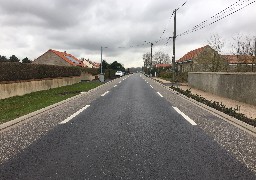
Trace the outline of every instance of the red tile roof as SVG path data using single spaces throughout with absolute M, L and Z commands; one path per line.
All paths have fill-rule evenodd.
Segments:
M 256 63 L 256 58 L 254 61 L 253 57 L 254 58 L 253 56 L 245 55 L 222 55 L 222 57 L 223 57 L 227 60 L 229 64 L 239 64 L 248 63 L 246 64 L 251 63 Z
M 192 60 L 194 58 L 198 56 L 198 54 L 199 54 L 207 47 L 209 47 L 209 45 L 206 45 L 206 46 L 193 50 L 189 52 L 182 57 L 177 61 L 175 62 L 183 62 L 188 60 Z
M 171 67 L 173 65 L 169 64 L 155 64 L 156 69 L 157 68 L 164 67 Z
M 49 51 L 54 53 L 70 64 L 74 66 L 83 66 L 83 62 L 79 60 L 71 54 L 67 54 L 66 52 L 61 52 L 54 50 L 50 49 Z

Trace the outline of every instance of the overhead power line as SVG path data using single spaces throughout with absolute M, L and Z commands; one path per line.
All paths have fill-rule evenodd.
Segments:
M 210 16 L 210 20 L 205 20 L 200 23 L 192 28 L 176 36 L 182 36 L 187 35 L 189 34 L 205 28 L 221 20 L 226 18 L 231 15 L 237 12 L 238 12 L 246 7 L 247 7 L 256 2 L 255 0 L 240 0 L 236 2 L 218 13 L 211 17 Z

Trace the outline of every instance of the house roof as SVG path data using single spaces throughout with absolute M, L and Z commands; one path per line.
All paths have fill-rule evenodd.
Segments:
M 222 57 L 223 57 L 227 60 L 229 64 L 239 64 L 248 63 L 246 64 L 251 63 L 256 63 L 253 56 L 245 55 L 222 55 Z
M 155 64 L 156 69 L 157 68 L 164 67 L 171 67 L 173 65 L 169 64 Z
M 52 52 L 63 59 L 64 60 L 70 64 L 74 66 L 83 66 L 83 62 L 79 60 L 74 56 L 72 54 L 68 54 L 64 51 L 65 52 L 61 52 L 51 49 L 48 51 Z
M 197 54 L 199 54 L 207 47 L 209 47 L 209 45 L 206 45 L 206 46 L 193 50 L 189 52 L 182 57 L 177 61 L 175 61 L 179 63 L 180 62 L 188 61 L 193 59 L 199 55 Z

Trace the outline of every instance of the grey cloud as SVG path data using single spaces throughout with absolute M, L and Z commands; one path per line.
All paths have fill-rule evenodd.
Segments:
M 40 1 L 36 0 L 0 0 L 1 4 L 0 9 L 0 50 L 0 54 L 8 56 L 12 54 L 23 57 L 27 56 L 33 59 L 50 48 L 69 51 L 75 54 L 79 57 L 79 54 L 97 59 L 101 45 L 110 47 L 104 52 L 111 62 L 111 59 L 119 59 L 128 66 L 136 64 L 141 65 L 143 53 L 149 52 L 150 48 L 149 44 L 142 46 L 136 47 L 136 45 L 142 45 L 145 41 L 154 43 L 153 51 L 161 50 L 172 55 L 172 40 L 169 41 L 168 46 L 164 46 L 168 37 L 172 36 L 173 30 L 173 19 L 169 19 L 174 9 L 179 7 L 186 1 L 171 0 L 107 0 L 44 0 Z M 217 33 L 227 40 L 239 32 L 247 34 L 254 35 L 256 27 L 255 18 L 256 14 L 255 9 L 256 3 L 242 11 L 197 32 L 194 32 L 182 37 L 177 37 L 177 59 L 188 51 L 205 45 L 211 34 Z M 210 17 L 236 1 L 237 0 L 228 0 L 224 2 L 220 0 L 210 1 L 192 0 L 194 1 L 188 1 L 186 5 L 179 9 L 177 13 L 177 29 L 178 33 L 186 31 L 204 20 L 209 19 Z M 156 45 L 155 41 L 159 40 L 160 36 L 164 39 Z M 164 34 L 162 30 L 166 30 Z

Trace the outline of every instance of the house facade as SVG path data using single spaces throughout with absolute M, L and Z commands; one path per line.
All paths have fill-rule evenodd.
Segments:
M 213 72 L 220 71 L 226 68 L 227 64 L 226 60 L 216 51 L 213 49 L 208 45 L 207 44 L 206 46 L 193 50 L 189 52 L 182 57 L 177 61 L 176 62 L 178 72 L 194 72 L 192 71 L 199 72 Z
M 228 63 L 228 71 L 235 72 L 256 72 L 256 58 L 255 56 L 243 55 L 222 55 L 222 56 Z
M 61 66 L 78 66 L 83 67 L 84 65 L 82 61 L 81 61 L 71 54 L 68 54 L 66 51 L 62 52 L 56 50 L 50 49 L 42 55 L 40 56 L 31 63 L 38 64 L 54 65 Z
M 100 63 L 93 62 L 88 59 L 86 59 L 82 58 L 82 61 L 84 65 L 84 67 L 91 68 L 100 68 Z

